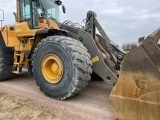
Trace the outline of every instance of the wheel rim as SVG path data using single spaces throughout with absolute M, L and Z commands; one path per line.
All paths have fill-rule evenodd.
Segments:
M 49 54 L 45 56 L 42 61 L 41 66 L 42 73 L 46 81 L 48 81 L 50 83 L 55 84 L 61 81 L 61 79 L 63 75 L 63 65 L 59 57 L 53 54 Z

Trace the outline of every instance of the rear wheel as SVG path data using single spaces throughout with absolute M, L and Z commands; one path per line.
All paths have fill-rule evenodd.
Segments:
M 37 84 L 44 93 L 48 96 L 57 99 L 62 100 L 71 97 L 79 92 L 87 85 L 89 80 L 91 79 L 90 74 L 92 73 L 90 56 L 86 49 L 81 42 L 69 37 L 59 36 L 49 36 L 41 41 L 37 46 L 37 47 L 34 52 L 32 66 L 33 64 L 33 71 L 35 80 L 36 78 Z
M 13 75 L 12 71 L 13 61 L 13 53 L 5 52 L 4 51 L 1 46 L 0 44 L 0 81 L 6 80 L 11 78 Z

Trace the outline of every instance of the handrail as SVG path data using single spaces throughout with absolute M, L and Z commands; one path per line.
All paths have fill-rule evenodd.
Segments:
M 2 10 L 2 15 L 3 13 L 2 18 L 1 20 L 0 18 L 1 26 L 2 29 L 2 21 L 4 21 L 4 10 L 0 9 L 1 12 Z

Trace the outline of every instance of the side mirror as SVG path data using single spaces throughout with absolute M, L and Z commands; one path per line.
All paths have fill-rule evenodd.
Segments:
M 66 9 L 64 5 L 62 3 L 62 9 L 63 13 L 66 13 Z

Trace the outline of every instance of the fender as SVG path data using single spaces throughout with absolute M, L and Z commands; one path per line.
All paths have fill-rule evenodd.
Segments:
M 7 47 L 4 41 L 4 39 L 1 32 L 0 33 L 0 45 L 4 53 L 13 53 L 14 49 L 13 51 L 13 48 L 9 47 Z
M 33 54 L 34 50 L 39 42 L 44 38 L 48 37 L 49 36 L 59 35 L 68 36 L 67 31 L 61 30 L 59 30 L 51 28 L 52 29 L 47 29 L 39 30 L 36 32 L 35 37 L 33 43 L 33 45 L 30 52 L 28 56 L 28 59 L 32 59 L 31 58 Z

